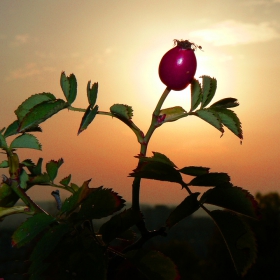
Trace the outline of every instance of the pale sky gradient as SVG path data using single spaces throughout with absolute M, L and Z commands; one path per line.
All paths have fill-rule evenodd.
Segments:
M 109 107 L 115 103 L 125 103 L 134 108 L 134 121 L 145 133 L 149 125 L 152 111 L 165 86 L 161 83 L 157 72 L 159 62 L 164 53 L 173 47 L 173 39 L 188 39 L 203 47 L 204 52 L 196 51 L 198 63 L 197 78 L 203 74 L 215 77 L 219 83 L 214 102 L 224 97 L 235 97 L 240 101 L 240 107 L 234 108 L 241 120 L 244 132 L 243 145 L 228 129 L 221 139 L 219 131 L 197 118 L 189 117 L 164 125 L 157 130 L 149 146 L 148 157 L 155 151 L 164 153 L 179 167 L 194 165 L 210 167 L 212 171 L 229 173 L 235 185 L 248 189 L 251 193 L 277 191 L 280 187 L 280 124 L 280 93 L 279 86 L 280 64 L 280 0 L 253 1 L 219 0 L 180 1 L 124 0 L 113 1 L 29 0 L 1 0 L 0 5 L 0 92 L 1 128 L 15 120 L 14 111 L 20 103 L 34 93 L 51 92 L 58 98 L 64 98 L 58 82 L 62 71 L 75 74 L 78 81 L 78 97 L 73 106 L 87 108 L 86 87 L 87 81 L 99 82 L 99 94 L 97 103 L 101 111 L 109 111 Z M 82 117 L 82 113 L 62 111 L 42 125 L 43 133 L 37 135 L 43 146 L 43 152 L 32 150 L 19 152 L 21 159 L 30 158 L 37 162 L 38 157 L 44 157 L 44 163 L 52 159 L 63 158 L 65 162 L 60 169 L 59 180 L 72 173 L 72 181 L 80 185 L 87 179 L 92 178 L 91 187 L 103 185 L 120 193 L 127 201 L 131 201 L 131 184 L 133 179 L 126 176 L 136 167 L 137 160 L 133 157 L 139 153 L 139 146 L 133 133 L 118 120 L 99 115 L 85 132 L 77 136 L 78 128 Z M 144 180 L 141 192 L 142 202 L 172 204 L 180 203 L 187 194 L 174 184 Z M 179 92 L 171 92 L 163 108 L 179 105 L 189 110 L 189 89 Z M 51 198 L 51 187 L 36 187 L 28 193 L 37 200 Z M 205 191 L 201 188 L 194 191 Z

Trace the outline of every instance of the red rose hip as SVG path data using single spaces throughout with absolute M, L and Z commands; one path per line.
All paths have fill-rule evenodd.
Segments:
M 169 88 L 173 90 L 178 91 L 185 89 L 189 85 L 193 79 L 196 71 L 197 65 L 196 57 L 194 52 L 197 48 L 201 49 L 201 47 L 187 40 L 174 40 L 176 46 L 168 51 L 162 58 L 159 65 L 159 76 L 162 82 Z

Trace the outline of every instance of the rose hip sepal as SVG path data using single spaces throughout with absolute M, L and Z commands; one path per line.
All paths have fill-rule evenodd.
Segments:
M 196 57 L 194 51 L 197 48 L 201 49 L 201 47 L 187 40 L 174 40 L 176 46 L 168 51 L 162 58 L 159 65 L 159 76 L 162 82 L 169 88 L 173 90 L 178 91 L 185 89 L 189 85 L 193 79 L 196 71 L 197 65 Z

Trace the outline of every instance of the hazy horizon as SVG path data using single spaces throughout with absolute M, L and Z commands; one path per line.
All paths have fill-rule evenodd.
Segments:
M 278 141 L 280 137 L 280 111 L 278 107 L 280 103 L 278 76 L 280 72 L 280 0 L 210 1 L 149 1 L 145 0 L 95 1 L 21 1 L 0 1 L 0 66 L 1 128 L 6 127 L 15 120 L 14 110 L 29 96 L 36 93 L 51 92 L 58 98 L 64 98 L 59 83 L 61 70 L 68 75 L 74 72 L 78 81 L 78 97 L 73 106 L 87 108 L 86 85 L 89 80 L 99 83 L 99 94 L 97 102 L 100 110 L 107 111 L 115 103 L 129 104 L 134 110 L 133 122 L 145 132 L 150 124 L 151 114 L 158 99 L 165 88 L 158 76 L 158 65 L 161 58 L 173 45 L 173 39 L 188 39 L 203 47 L 203 51 L 196 51 L 198 63 L 196 79 L 205 74 L 216 78 L 218 82 L 217 93 L 213 102 L 226 97 L 238 98 L 240 106 L 234 109 L 241 121 L 244 134 L 243 144 L 227 128 L 222 138 L 218 130 L 196 117 L 190 117 L 164 125 L 156 131 L 151 141 L 147 155 L 151 156 L 153 151 L 164 153 L 180 168 L 187 166 L 210 166 L 212 172 L 227 172 L 231 177 L 233 184 L 249 190 L 253 194 L 259 191 L 263 193 L 279 190 L 280 173 L 279 169 L 280 147 Z M 30 158 L 36 163 L 39 157 L 44 157 L 43 167 L 50 160 L 65 159 L 56 182 L 72 173 L 72 182 L 80 185 L 92 177 L 90 186 L 112 188 L 130 202 L 132 179 L 127 176 L 136 167 L 139 148 L 135 135 L 118 120 L 98 115 L 89 128 L 77 136 L 82 114 L 65 110 L 42 124 L 43 133 L 35 133 L 43 147 L 43 151 L 27 150 L 17 150 L 22 160 Z M 178 205 L 188 193 L 176 184 L 143 180 L 141 191 L 141 203 Z M 190 105 L 190 94 L 188 89 L 180 92 L 171 92 L 162 108 L 179 105 L 188 110 Z M 52 187 L 35 187 L 28 193 L 36 200 L 51 199 Z M 192 188 L 194 192 L 203 192 L 208 188 Z M 3 154 L 0 161 L 6 159 Z M 63 197 L 70 194 L 62 193 Z

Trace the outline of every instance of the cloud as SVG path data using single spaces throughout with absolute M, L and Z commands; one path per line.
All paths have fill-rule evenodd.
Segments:
M 56 70 L 52 67 L 40 67 L 35 63 L 29 63 L 24 66 L 24 67 L 11 71 L 9 75 L 6 78 L 7 81 L 22 79 L 28 78 L 33 76 L 37 76 L 45 72 L 52 72 Z
M 242 4 L 246 6 L 271 6 L 275 4 L 279 4 L 280 2 L 280 0 L 250 0 L 248 1 L 244 1 Z
M 15 36 L 14 39 L 11 44 L 13 46 L 18 46 L 23 45 L 29 42 L 30 41 L 30 37 L 29 34 L 19 34 Z
M 78 68 L 82 69 L 88 66 L 88 65 L 92 65 L 93 63 L 104 64 L 106 63 L 107 59 L 114 51 L 115 50 L 111 47 L 107 47 L 100 53 L 95 53 L 97 54 L 87 56 L 86 59 L 83 60 L 83 62 L 79 63 Z
M 190 37 L 196 37 L 211 43 L 216 46 L 247 44 L 261 42 L 265 42 L 280 37 L 280 35 L 268 22 L 264 22 L 257 24 L 249 23 L 245 23 L 232 20 L 227 20 L 213 25 L 209 28 L 205 29 L 197 30 L 190 33 Z

